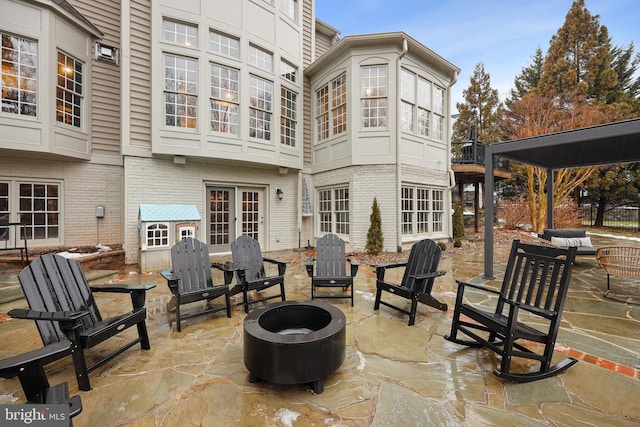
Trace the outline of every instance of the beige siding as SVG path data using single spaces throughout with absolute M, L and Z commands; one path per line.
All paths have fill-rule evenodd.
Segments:
M 307 168 L 311 168 L 311 145 L 312 141 L 311 136 L 311 130 L 313 127 L 313 122 L 311 119 L 311 104 L 310 81 L 306 75 L 303 75 L 303 158 L 303 167 Z M 312 0 L 304 0 L 302 4 L 303 6 L 302 16 L 303 32 L 303 63 L 305 68 L 313 61 L 312 54 L 313 32 L 313 25 L 314 20 Z
M 151 29 L 150 25 L 151 19 L 151 8 L 149 0 L 131 0 L 131 68 L 130 101 L 131 108 L 130 141 L 131 145 L 151 148 L 151 130 L 150 122 L 151 102 L 150 98 L 151 90 Z
M 120 125 L 121 121 L 120 110 L 120 66 L 113 64 L 93 60 L 92 65 L 93 69 L 92 78 L 91 132 L 92 154 L 104 156 L 120 156 Z M 120 2 L 111 0 L 73 0 L 73 6 L 104 33 L 101 43 L 120 48 Z
M 315 38 L 315 55 L 316 59 L 323 55 L 332 46 L 333 42 L 333 38 L 327 36 L 316 31 Z

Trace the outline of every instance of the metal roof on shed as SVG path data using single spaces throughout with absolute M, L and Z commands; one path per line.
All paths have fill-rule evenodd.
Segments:
M 200 220 L 201 217 L 196 206 L 194 205 L 166 204 L 139 204 L 139 220 L 144 222 L 155 221 L 191 221 Z

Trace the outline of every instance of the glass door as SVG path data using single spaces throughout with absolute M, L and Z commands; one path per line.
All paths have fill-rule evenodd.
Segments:
M 236 237 L 236 215 L 235 188 L 231 187 L 212 187 L 208 189 L 208 201 L 209 201 L 207 222 L 208 244 L 212 253 L 229 252 L 231 243 Z

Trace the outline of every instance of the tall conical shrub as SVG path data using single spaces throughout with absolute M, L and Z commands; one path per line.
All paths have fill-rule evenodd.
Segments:
M 379 206 L 376 198 L 374 198 L 370 218 L 370 226 L 367 235 L 367 240 L 365 248 L 367 253 L 375 255 L 382 253 L 384 245 L 384 240 L 382 231 L 381 214 Z

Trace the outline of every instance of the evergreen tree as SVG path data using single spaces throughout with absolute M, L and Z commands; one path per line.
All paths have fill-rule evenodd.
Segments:
M 532 61 L 531 65 L 524 67 L 519 75 L 515 79 L 514 84 L 515 88 L 510 91 L 510 98 L 507 102 L 507 105 L 514 101 L 520 100 L 525 95 L 537 87 L 541 77 L 544 63 L 544 58 L 541 47 L 538 47 L 535 53 L 532 57 Z
M 376 198 L 374 197 L 370 219 L 370 226 L 367 235 L 367 240 L 365 248 L 367 253 L 375 255 L 382 253 L 384 246 L 384 240 L 382 231 L 381 212 Z
M 611 52 L 612 60 L 612 66 L 617 75 L 617 86 L 613 88 L 606 99 L 607 103 L 620 102 L 630 102 L 637 101 L 640 94 L 640 76 L 635 77 L 640 65 L 640 53 L 634 53 L 634 45 L 632 41 L 626 48 L 618 46 L 613 47 Z
M 606 94 L 618 85 L 617 74 L 611 66 L 611 50 L 607 27 L 599 24 L 599 15 L 593 15 L 587 10 L 584 0 L 575 0 L 566 16 L 565 21 L 559 30 L 551 39 L 538 88 L 543 95 L 553 95 L 562 97 L 567 94 L 583 95 L 590 99 L 602 101 L 606 98 Z
M 477 137 L 478 140 L 486 143 L 497 142 L 500 138 L 500 130 L 497 119 L 500 104 L 497 90 L 491 87 L 490 76 L 485 70 L 483 63 L 478 63 L 475 67 L 474 72 L 470 79 L 470 85 L 467 89 L 463 90 L 463 96 L 466 102 L 455 104 L 460 114 L 453 127 L 452 141 L 461 142 L 469 139 L 470 130 L 472 125 L 476 125 Z

